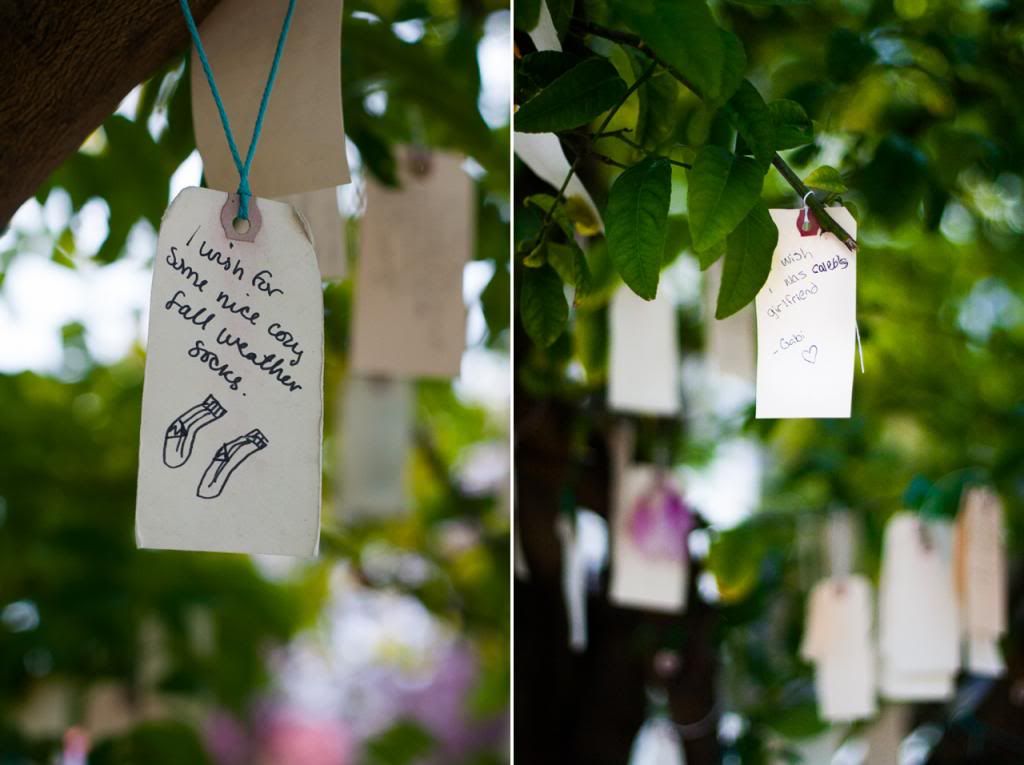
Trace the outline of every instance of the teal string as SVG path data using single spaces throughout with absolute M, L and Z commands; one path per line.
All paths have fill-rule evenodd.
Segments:
M 277 75 L 287 35 L 290 27 L 296 0 L 290 0 L 279 37 L 271 67 L 261 99 L 250 143 L 243 163 L 235 141 L 226 110 L 217 88 L 211 66 L 201 42 L 198 30 L 187 0 L 180 0 L 180 4 L 198 56 L 208 82 L 228 143 L 231 155 L 239 175 L 239 219 L 248 220 L 248 206 L 251 193 L 248 177 L 261 131 L 272 88 Z

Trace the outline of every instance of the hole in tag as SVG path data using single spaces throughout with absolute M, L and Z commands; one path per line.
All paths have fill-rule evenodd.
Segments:
M 250 227 L 250 221 L 236 216 L 232 222 L 232 226 L 235 232 L 241 235 L 248 234 Z

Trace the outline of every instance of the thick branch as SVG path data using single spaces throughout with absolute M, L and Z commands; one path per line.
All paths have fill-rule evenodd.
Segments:
M 0 69 L 0 209 L 0 227 L 5 227 L 13 213 L 45 180 L 115 110 L 123 96 L 187 46 L 188 34 L 177 0 L 51 0 L 45 3 L 28 0 L 0 0 L 0 46 L 5 64 Z M 200 22 L 216 4 L 218 0 L 190 0 L 195 17 Z
M 856 242 L 830 214 L 821 202 L 812 195 L 808 196 L 810 190 L 777 152 L 772 159 L 772 164 L 799 196 L 806 201 L 822 229 L 833 234 L 851 251 L 856 250 Z M 573 30 L 581 34 L 591 34 L 632 47 L 641 51 L 655 62 L 663 67 L 676 79 L 694 93 L 701 97 L 700 91 L 677 70 L 654 53 L 639 36 L 629 33 L 604 27 L 588 21 L 573 19 L 572 24 Z

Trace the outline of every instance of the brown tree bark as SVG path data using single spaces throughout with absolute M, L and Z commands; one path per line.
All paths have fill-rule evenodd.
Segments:
M 0 187 L 0 227 L 5 227 L 15 211 L 68 156 L 115 110 L 121 99 L 135 86 L 184 49 L 190 38 L 177 0 L 47 0 L 0 0 Z M 198 24 L 216 4 L 218 0 L 190 0 Z

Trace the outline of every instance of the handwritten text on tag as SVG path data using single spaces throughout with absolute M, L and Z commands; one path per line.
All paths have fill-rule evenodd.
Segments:
M 782 209 L 770 211 L 780 234 L 768 280 L 755 299 L 758 336 L 756 414 L 757 418 L 845 418 L 850 416 L 854 367 L 856 311 L 856 256 L 833 235 L 824 232 L 812 237 L 804 237 L 798 224 L 799 209 Z M 856 222 L 844 208 L 836 207 L 828 211 L 852 236 L 856 236 Z
M 176 198 L 162 220 L 154 268 L 143 401 L 135 532 L 140 547 L 301 555 L 316 553 L 320 507 L 323 332 L 320 278 L 308 234 L 290 205 L 261 199 L 253 201 L 262 220 L 253 242 L 228 239 L 220 218 L 227 194 L 207 189 L 187 188 Z

